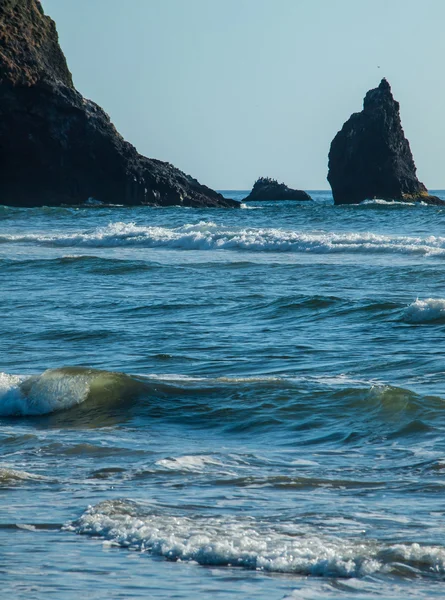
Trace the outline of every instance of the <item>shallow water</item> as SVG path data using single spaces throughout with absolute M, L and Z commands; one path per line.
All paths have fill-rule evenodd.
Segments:
M 257 203 L 238 210 L 167 209 L 110 207 L 22 209 L 0 207 L 1 351 L 0 380 L 0 569 L 3 592 L 18 598 L 113 598 L 339 598 L 441 597 L 445 570 L 444 515 L 445 431 L 443 337 L 445 329 L 445 212 L 442 208 L 375 201 L 358 206 L 333 207 L 328 192 L 313 192 L 316 203 Z M 226 194 L 241 199 L 242 191 Z

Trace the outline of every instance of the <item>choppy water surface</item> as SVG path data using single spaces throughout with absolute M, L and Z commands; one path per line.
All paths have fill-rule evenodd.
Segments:
M 445 573 L 445 371 L 443 358 L 445 325 L 445 212 L 442 208 L 373 202 L 353 207 L 333 207 L 326 192 L 315 192 L 316 203 L 258 203 L 239 210 L 210 210 L 101 207 L 44 209 L 0 208 L 1 373 L 0 378 L 0 577 L 3 593 L 18 598 L 146 598 L 223 598 L 246 599 L 443 597 Z

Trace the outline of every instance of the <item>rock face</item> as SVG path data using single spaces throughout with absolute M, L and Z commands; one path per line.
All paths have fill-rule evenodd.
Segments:
M 266 201 L 289 200 L 307 201 L 312 199 L 306 192 L 299 190 L 295 190 L 288 187 L 284 184 L 270 178 L 259 178 L 255 183 L 249 196 L 242 201 Z
M 412 202 L 418 200 L 431 204 L 445 204 L 442 200 L 428 194 L 426 187 L 417 178 L 415 165 L 408 140 L 405 137 L 400 118 L 399 103 L 393 99 L 389 83 L 384 78 L 378 87 L 367 92 L 362 112 L 353 114 L 337 134 L 332 142 L 329 155 L 329 167 L 328 180 L 331 185 L 335 204 L 355 204 L 367 199 L 380 199 Z
M 59 45 L 55 23 L 45 15 L 38 0 L 0 0 L 0 204 L 28 206 L 79 204 L 91 198 L 107 203 L 128 204 L 179 205 L 201 207 L 238 207 L 239 203 L 225 198 L 167 163 L 141 156 L 131 144 L 125 141 L 115 129 L 108 116 L 99 106 L 83 97 L 74 87 L 71 74 Z

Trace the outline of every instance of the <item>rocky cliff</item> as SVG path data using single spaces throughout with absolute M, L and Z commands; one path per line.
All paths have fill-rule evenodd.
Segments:
M 93 102 L 85 99 L 74 87 L 71 74 L 59 44 L 55 24 L 44 12 L 38 0 L 0 0 L 0 204 L 31 206 L 69 204 L 80 204 L 91 198 L 107 203 L 135 205 L 139 204 L 232 207 L 240 206 L 237 202 L 227 199 L 167 163 L 141 156 L 132 145 L 124 140 L 116 130 L 105 112 Z
M 432 204 L 445 204 L 442 200 L 434 196 L 430 196 L 425 186 L 417 178 L 415 165 L 408 140 L 405 137 L 401 122 L 398 102 L 394 100 L 389 83 L 384 78 L 377 88 L 369 91 L 365 96 L 363 110 L 359 113 L 353 114 L 333 140 L 330 148 L 328 181 L 331 185 L 335 204 L 351 204 L 374 198 L 412 202 L 417 200 Z
M 313 199 L 304 191 L 291 189 L 283 183 L 279 184 L 276 180 L 269 178 L 259 178 L 255 183 L 251 192 L 243 201 L 265 201 L 288 200 L 307 201 Z

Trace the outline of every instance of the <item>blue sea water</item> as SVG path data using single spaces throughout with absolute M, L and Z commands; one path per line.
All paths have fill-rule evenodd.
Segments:
M 103 207 L 21 209 L 0 207 L 0 359 L 0 580 L 4 597 L 43 599 L 178 598 L 287 599 L 442 598 L 445 573 L 445 363 L 445 212 L 444 208 L 373 201 L 357 206 L 333 206 L 330 193 L 316 190 L 314 203 L 281 202 L 249 204 L 240 210 Z M 226 196 L 242 199 L 248 192 L 226 191 Z

